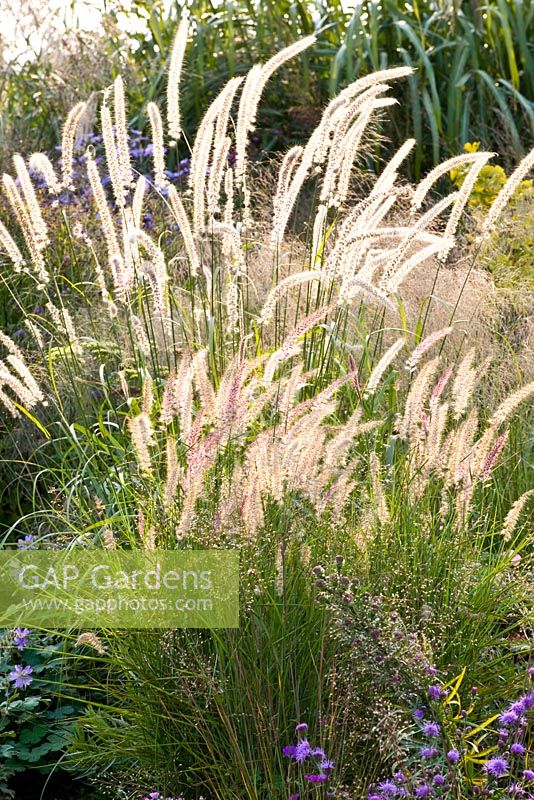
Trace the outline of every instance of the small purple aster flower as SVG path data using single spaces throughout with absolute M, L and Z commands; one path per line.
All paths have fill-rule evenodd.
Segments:
M 432 787 L 427 784 L 422 784 L 416 788 L 415 792 L 415 796 L 419 798 L 425 798 L 432 794 Z
M 328 772 L 334 769 L 334 765 L 335 766 L 333 761 L 327 758 L 323 758 L 319 764 L 319 768 L 324 772 Z
M 424 719 L 425 713 L 425 709 L 423 708 L 416 708 L 413 712 L 413 717 L 418 720 L 420 721 Z
M 529 666 L 528 672 L 529 676 L 534 678 L 534 666 L 530 667 Z
M 489 775 L 495 778 L 499 778 L 508 774 L 509 765 L 507 760 L 501 756 L 494 756 L 485 763 L 484 767 L 484 771 Z
M 428 688 L 428 693 L 430 698 L 435 700 L 439 700 L 441 696 L 441 687 L 438 685 L 430 685 Z
M 394 774 L 394 778 L 397 783 L 402 783 L 406 781 L 406 777 L 404 773 L 405 772 L 399 771 Z
M 17 542 L 17 549 L 24 550 L 33 549 L 34 541 L 34 535 L 28 534 L 23 538 L 19 538 Z
M 14 670 L 9 673 L 8 677 L 15 685 L 15 687 L 20 689 L 27 688 L 33 681 L 31 675 L 33 671 L 31 666 L 23 666 L 19 664 L 15 666 Z
M 421 756 L 426 759 L 435 758 L 440 752 L 434 747 L 425 746 L 421 748 Z
M 512 726 L 516 724 L 519 720 L 519 716 L 513 711 L 507 710 L 500 715 L 499 719 L 502 724 L 506 726 Z
M 378 792 L 388 797 L 392 797 L 398 794 L 398 788 L 394 782 L 390 781 L 382 781 L 377 787 Z
M 301 739 L 295 747 L 294 758 L 297 763 L 300 763 L 310 756 L 311 752 L 311 748 L 307 739 Z
M 439 736 L 441 732 L 441 729 L 438 723 L 429 721 L 424 724 L 422 729 L 425 736 L 431 738 L 435 738 Z
M 308 730 L 308 725 L 305 723 L 299 723 L 298 725 L 297 723 L 295 730 L 297 734 L 304 733 Z
M 287 757 L 294 758 L 296 754 L 296 747 L 293 745 L 287 745 L 282 748 L 282 754 Z
M 311 775 L 306 775 L 304 776 L 307 781 L 314 783 L 324 783 L 328 781 L 328 776 L 325 774 L 309 774 Z
M 445 780 L 444 776 L 438 773 L 438 774 L 434 775 L 433 780 L 433 784 L 437 786 L 442 786 L 445 784 Z
M 317 758 L 322 759 L 326 757 L 324 750 L 321 748 L 313 748 L 310 753 L 310 754 L 313 758 Z
M 458 750 L 454 748 L 447 752 L 447 759 L 451 762 L 458 762 L 460 758 L 460 754 Z
M 22 652 L 28 643 L 29 631 L 27 628 L 21 628 L 19 627 L 14 630 L 13 641 L 18 650 Z
M 525 769 L 522 774 L 524 779 L 530 782 L 534 782 L 534 771 L 529 769 Z
M 296 793 L 289 796 L 288 800 L 298 800 L 299 798 L 299 793 Z
M 435 676 L 438 674 L 438 670 L 433 666 L 429 664 L 429 665 L 426 666 L 426 670 L 427 674 L 431 676 Z
M 522 756 L 525 754 L 526 750 L 524 746 L 520 743 L 516 742 L 512 744 L 510 748 L 510 752 L 514 755 L 518 756 Z

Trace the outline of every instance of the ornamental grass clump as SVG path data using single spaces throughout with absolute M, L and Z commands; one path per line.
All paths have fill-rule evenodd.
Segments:
M 247 147 L 266 82 L 279 67 L 315 43 L 309 36 L 227 84 L 208 108 L 190 152 L 181 132 L 179 82 L 188 28 L 181 24 L 171 55 L 166 109 L 148 105 L 152 142 L 130 137 L 122 78 L 102 94 L 98 117 L 101 134 L 79 134 L 91 111 L 81 100 L 64 124 L 61 168 L 43 155 L 14 159 L 14 175 L 2 178 L 9 217 L 0 229 L 0 243 L 6 258 L 0 277 L 8 325 L 0 337 L 0 400 L 12 468 L 22 488 L 4 538 L 23 547 L 136 548 L 238 547 L 241 552 L 241 628 L 236 631 L 140 631 L 77 639 L 107 670 L 104 684 L 97 670 L 88 689 L 92 697 L 71 749 L 73 762 L 89 774 L 100 773 L 109 787 L 155 786 L 164 795 L 204 793 L 216 799 L 280 797 L 287 782 L 287 764 L 281 752 L 298 719 L 336 721 L 354 697 L 353 740 L 374 680 L 382 693 L 415 681 L 428 650 L 444 661 L 457 657 L 474 669 L 483 651 L 488 680 L 495 664 L 509 676 L 515 668 L 503 631 L 527 630 L 521 565 L 510 580 L 510 567 L 527 541 L 519 521 L 531 496 L 518 491 L 502 520 L 485 515 L 484 499 L 508 450 L 508 425 L 533 393 L 533 383 L 517 388 L 484 420 L 477 410 L 477 381 L 488 366 L 474 349 L 452 357 L 465 335 L 452 314 L 447 327 L 427 331 L 422 318 L 412 331 L 403 309 L 403 285 L 421 269 L 444 270 L 472 189 L 491 154 L 465 154 L 440 166 L 413 188 L 399 184 L 399 169 L 416 143 L 403 144 L 361 198 L 354 195 L 352 177 L 374 117 L 391 104 L 390 85 L 412 74 L 406 67 L 383 70 L 353 82 L 327 105 L 308 142 L 283 156 L 267 211 L 256 188 L 257 171 Z M 386 594 L 399 605 L 399 620 L 384 612 L 381 626 L 364 632 L 377 661 L 358 665 L 358 687 L 335 671 L 344 641 L 327 628 L 331 621 L 309 580 L 310 566 L 343 551 L 366 581 L 358 595 L 361 614 Z M 414 638 L 394 634 L 411 628 L 432 580 L 432 608 L 448 612 L 425 640 L 414 623 Z M 489 209 L 484 237 L 532 164 L 532 153 L 518 166 Z M 438 200 L 433 195 L 436 180 L 462 165 L 468 167 L 462 187 Z M 430 579 L 414 589 L 413 547 Z M 326 784 L 329 771 L 319 763 L 306 784 Z M 343 747 L 325 749 L 338 769 Z M 388 713 L 390 741 L 396 737 L 396 715 Z M 352 768 L 357 781 L 374 755 Z M 312 208 L 307 224 L 299 218 L 300 205 Z M 167 170 L 169 152 L 183 170 Z M 382 636 L 387 629 L 388 650 L 381 659 Z M 473 613 L 492 607 L 482 624 Z M 464 587 L 456 610 L 457 587 Z

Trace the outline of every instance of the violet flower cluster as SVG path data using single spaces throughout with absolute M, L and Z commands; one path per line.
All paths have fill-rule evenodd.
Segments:
M 528 762 L 529 755 L 526 744 L 529 712 L 534 708 L 534 689 L 525 693 L 498 716 L 497 742 L 491 749 L 491 753 L 474 779 L 468 778 L 464 768 L 469 752 L 466 742 L 461 748 L 462 735 L 458 732 L 456 746 L 452 745 L 442 725 L 436 719 L 439 710 L 433 705 L 446 697 L 446 692 L 438 683 L 428 686 L 428 703 L 413 710 L 413 714 L 422 742 L 415 758 L 406 752 L 405 765 L 390 778 L 371 785 L 366 800 L 393 800 L 397 798 L 436 798 L 463 797 L 467 798 L 490 797 L 509 798 L 513 800 L 534 800 L 534 764 Z M 534 678 L 534 668 L 529 668 L 529 675 Z
M 283 755 L 289 758 L 296 764 L 300 766 L 304 769 L 304 780 L 311 784 L 327 784 L 330 779 L 331 773 L 334 768 L 334 763 L 326 755 L 325 751 L 319 747 L 313 747 L 310 743 L 307 737 L 308 725 L 305 723 L 299 723 L 295 729 L 297 736 L 297 740 L 296 744 L 289 744 L 282 748 Z M 297 800 L 299 792 L 290 796 L 289 800 Z
M 21 663 L 15 665 L 13 670 L 8 673 L 8 680 L 12 682 L 17 689 L 25 689 L 29 687 L 33 681 L 32 675 L 33 671 L 32 667 L 28 665 L 25 666 Z M 13 632 L 13 645 L 21 652 L 27 647 L 30 631 L 26 628 L 18 627 Z

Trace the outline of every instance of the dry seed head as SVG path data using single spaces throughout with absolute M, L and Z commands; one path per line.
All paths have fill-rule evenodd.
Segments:
M 491 156 L 495 154 L 475 152 L 477 153 L 466 153 L 449 159 L 436 166 L 424 179 L 419 182 L 411 199 L 411 204 L 414 209 L 420 209 L 424 199 L 434 184 L 439 178 L 462 165 L 475 162 L 482 158 L 485 164 L 487 160 L 487 156 Z
M 510 540 L 517 525 L 520 516 L 524 507 L 530 498 L 534 493 L 534 489 L 531 489 L 520 496 L 511 507 L 504 521 L 502 532 L 503 540 L 508 541 Z
M 171 53 L 168 75 L 167 88 L 167 114 L 168 132 L 170 139 L 170 145 L 174 146 L 180 138 L 181 132 L 180 103 L 180 81 L 188 35 L 189 29 L 189 22 L 187 9 L 182 6 L 182 17 L 175 36 Z
M 154 443 L 152 426 L 149 415 L 145 412 L 142 412 L 135 417 L 128 418 L 127 422 L 134 449 L 141 473 L 152 474 L 152 465 L 151 461 L 150 448 Z
M 29 163 L 30 170 L 41 173 L 47 185 L 49 193 L 57 195 L 61 192 L 62 185 L 56 175 L 54 167 L 47 156 L 43 153 L 35 153 L 30 156 Z
M 384 373 L 393 362 L 406 343 L 405 337 L 401 337 L 386 351 L 372 371 L 365 387 L 365 392 L 368 394 L 372 394 L 376 389 Z
M 106 162 L 113 191 L 114 198 L 118 208 L 122 210 L 125 204 L 125 191 L 123 181 L 122 167 L 118 157 L 115 136 L 113 129 L 113 124 L 110 110 L 105 101 L 101 108 L 101 125 L 106 157 Z
M 85 645 L 96 651 L 99 655 L 103 655 L 106 653 L 106 649 L 101 640 L 97 635 L 92 632 L 85 632 L 80 635 L 75 642 L 74 645 L 75 648 Z
M 119 74 L 114 82 L 114 108 L 115 126 L 117 146 L 117 152 L 122 178 L 122 182 L 124 186 L 129 186 L 132 181 L 132 171 L 130 161 L 126 113 L 124 86 L 122 78 Z
M 483 233 L 487 233 L 491 231 L 500 215 L 526 175 L 534 166 L 534 148 L 525 157 L 511 175 L 495 199 L 483 224 Z
M 194 278 L 200 273 L 200 260 L 195 243 L 189 220 L 177 191 L 172 184 L 169 188 L 169 192 L 168 196 L 174 216 L 177 222 L 184 242 L 184 246 L 188 257 L 191 274 Z
M 62 182 L 64 187 L 68 188 L 72 187 L 73 158 L 76 136 L 80 123 L 87 109 L 87 105 L 84 101 L 75 105 L 68 114 L 63 128 L 62 137 Z
M 413 371 L 423 356 L 434 344 L 448 336 L 454 330 L 450 326 L 434 332 L 424 339 L 413 351 L 406 364 L 408 370 Z
M 154 180 L 157 187 L 160 188 L 167 186 L 168 181 L 165 174 L 165 158 L 163 134 L 163 126 L 160 112 L 158 107 L 154 102 L 150 102 L 147 106 L 147 111 L 151 125 L 152 135 L 154 174 Z

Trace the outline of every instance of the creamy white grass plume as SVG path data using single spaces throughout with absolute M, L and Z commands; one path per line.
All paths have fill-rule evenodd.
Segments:
M 175 498 L 180 479 L 182 475 L 182 471 L 177 458 L 177 443 L 174 437 L 168 436 L 166 440 L 166 479 L 164 491 L 164 502 L 166 509 L 171 506 Z
M 29 167 L 31 171 L 40 173 L 47 185 L 48 191 L 52 196 L 61 193 L 62 185 L 48 156 L 43 153 L 33 153 L 29 159 Z
M 213 123 L 210 123 L 203 128 L 202 133 L 201 146 L 196 154 L 194 151 L 191 161 L 191 169 L 193 196 L 193 229 L 196 235 L 200 233 L 205 229 L 205 220 L 206 194 L 205 189 L 206 177 L 212 146 L 214 132 L 215 128 Z
M 45 404 L 45 397 L 33 375 L 21 355 L 13 354 L 9 354 L 6 359 L 8 363 L 25 383 L 35 399 L 34 405 L 41 404 Z
M 20 349 L 10 337 L 1 330 L 0 331 L 0 343 L 7 349 L 10 354 L 14 355 L 20 359 L 24 358 L 22 352 Z
M 152 463 L 150 449 L 154 444 L 153 429 L 149 415 L 145 412 L 142 412 L 136 416 L 128 418 L 127 422 L 132 442 L 139 467 L 141 473 L 149 476 L 152 472 Z
M 78 102 L 71 110 L 68 114 L 62 132 L 62 183 L 65 188 L 71 188 L 72 184 L 73 162 L 74 150 L 77 132 L 81 121 L 87 110 L 87 104 L 84 102 Z
M 511 507 L 505 518 L 501 533 L 504 541 L 510 541 L 515 530 L 521 514 L 530 497 L 534 494 L 534 489 L 531 489 L 520 496 Z
M 431 383 L 439 369 L 440 365 L 440 358 L 435 358 L 424 364 L 412 383 L 405 402 L 403 418 L 399 421 L 399 434 L 401 438 L 406 439 L 413 443 L 417 442 L 420 436 L 420 424 L 424 406 L 431 392 Z
M 370 474 L 371 478 L 374 507 L 378 518 L 381 525 L 386 525 L 390 523 L 391 519 L 385 495 L 382 486 L 380 478 L 380 463 L 376 452 L 372 451 L 369 456 Z
M 427 337 L 421 342 L 417 346 L 413 351 L 406 363 L 407 370 L 413 371 L 423 356 L 435 344 L 443 339 L 453 331 L 453 327 L 450 326 L 434 332 Z
M 326 316 L 333 310 L 334 306 L 332 304 L 321 307 L 307 317 L 300 321 L 300 323 L 287 334 L 280 348 L 273 353 L 269 359 L 264 370 L 263 379 L 264 384 L 267 385 L 272 382 L 277 368 L 282 363 L 298 353 L 302 345 L 299 339 L 314 328 L 318 322 Z
M 141 174 L 137 179 L 132 200 L 132 214 L 133 224 L 135 228 L 142 228 L 142 212 L 144 199 L 147 186 L 147 179 Z
M 484 221 L 482 229 L 483 233 L 489 233 L 494 226 L 497 220 L 522 181 L 528 173 L 534 166 L 534 149 L 529 152 L 510 176 L 494 201 Z
M 403 143 L 387 164 L 385 168 L 380 175 L 372 190 L 372 195 L 377 194 L 383 191 L 390 191 L 397 179 L 398 175 L 398 169 L 402 163 L 407 157 L 416 145 L 416 139 L 409 139 Z
M 24 160 L 18 153 L 13 156 L 13 161 L 22 192 L 26 205 L 27 211 L 31 221 L 31 226 L 35 236 L 36 244 L 39 250 L 45 249 L 49 243 L 49 237 L 48 228 L 42 214 L 32 181 Z
M 226 169 L 224 180 L 225 203 L 224 208 L 223 220 L 226 225 L 234 225 L 234 176 L 233 169 L 230 167 Z
M 94 632 L 85 632 L 80 634 L 74 643 L 74 647 L 88 646 L 100 655 L 104 655 L 106 653 L 106 649 L 101 640 Z
M 344 281 L 340 288 L 338 301 L 340 305 L 346 303 L 351 303 L 358 296 L 362 293 L 367 294 L 372 298 L 376 299 L 393 313 L 397 314 L 398 310 L 385 293 L 379 288 L 373 285 L 359 276 L 351 277 Z
M 114 81 L 114 108 L 115 130 L 117 145 L 117 154 L 121 172 L 123 185 L 127 187 L 131 185 L 132 175 L 128 138 L 124 85 L 122 78 L 119 74 Z
M 114 222 L 101 181 L 100 175 L 96 163 L 90 154 L 87 153 L 86 167 L 92 193 L 100 220 L 101 228 L 106 242 L 108 253 L 108 259 L 110 262 L 113 257 L 121 253 Z
M 0 220 L 0 247 L 4 249 L 11 261 L 15 272 L 20 272 L 24 265 L 24 258 L 16 243 L 7 229 Z
M 390 284 L 398 286 L 405 278 L 409 273 L 403 260 L 405 255 L 416 239 L 419 233 L 427 229 L 432 222 L 450 205 L 458 200 L 458 193 L 452 193 L 438 202 L 415 222 L 412 225 L 408 233 L 400 243 L 393 254 L 390 262 L 383 274 L 379 285 L 383 289 Z M 402 278 L 396 273 L 401 272 Z M 442 245 L 442 251 L 446 245 Z M 428 251 L 432 248 L 430 245 Z
M 163 131 L 163 125 L 160 112 L 156 103 L 150 102 L 147 106 L 147 112 L 150 122 L 152 134 L 152 139 L 153 151 L 152 155 L 154 168 L 154 180 L 157 187 L 161 188 L 166 186 L 168 182 L 165 173 L 165 157 Z
M 121 164 L 117 152 L 117 146 L 113 126 L 111 112 L 107 104 L 107 97 L 105 94 L 103 104 L 101 108 L 101 125 L 107 165 L 112 188 L 115 201 L 119 209 L 123 209 L 125 205 L 125 189 L 123 183 L 123 177 Z
M 142 386 L 142 397 L 141 408 L 144 413 L 150 414 L 153 408 L 154 402 L 153 381 L 151 376 L 147 373 Z
M 167 115 L 168 133 L 170 140 L 170 146 L 175 146 L 179 139 L 181 134 L 180 99 L 180 82 L 189 30 L 189 19 L 187 9 L 182 5 L 182 16 L 174 40 L 170 58 L 167 82 Z
M 267 297 L 259 316 L 259 324 L 264 325 L 269 323 L 273 317 L 278 303 L 291 289 L 312 281 L 320 281 L 324 279 L 324 274 L 319 271 L 306 270 L 286 277 L 279 281 L 271 291 Z
M 444 175 L 448 175 L 450 171 L 463 165 L 472 163 L 482 159 L 485 164 L 489 158 L 494 157 L 495 153 L 478 152 L 474 153 L 467 153 L 456 156 L 446 160 L 431 170 L 425 178 L 421 180 L 415 189 L 411 199 L 411 204 L 414 209 L 419 209 L 428 193 L 437 180 Z
M 40 349 L 43 350 L 45 346 L 44 340 L 37 326 L 30 319 L 26 318 L 24 321 L 24 324 L 30 334 L 34 339 Z
M 394 274 L 384 280 L 381 280 L 380 284 L 384 291 L 390 294 L 396 293 L 404 282 L 417 267 L 439 252 L 442 252 L 444 247 L 454 246 L 454 239 L 441 239 L 420 250 L 404 261 Z
M 200 271 L 200 258 L 196 246 L 193 234 L 188 217 L 178 193 L 174 186 L 170 185 L 168 191 L 168 196 L 173 214 L 179 226 L 188 258 L 191 275 L 196 278 Z
M 465 207 L 468 202 L 481 170 L 494 154 L 487 153 L 483 153 L 479 159 L 473 163 L 461 187 L 458 192 L 458 195 L 448 219 L 444 234 L 444 239 L 451 239 L 455 234 Z M 443 249 L 439 256 L 440 260 L 445 260 L 452 248 L 448 245 L 444 245 Z
M 82 348 L 72 318 L 68 309 L 63 306 L 59 309 L 52 301 L 48 301 L 45 306 L 57 330 L 66 337 L 73 353 L 78 355 L 82 353 Z
M 263 66 L 255 65 L 250 71 L 245 81 L 239 106 L 236 130 L 236 157 L 235 172 L 238 185 L 244 181 L 246 165 L 246 151 L 249 133 L 254 130 L 258 106 L 266 83 L 275 71 L 290 59 L 295 57 L 316 42 L 316 35 L 311 35 L 285 48 L 274 56 Z
M 368 395 L 374 393 L 378 386 L 384 373 L 393 362 L 399 353 L 404 347 L 406 345 L 406 341 L 405 337 L 401 337 L 386 351 L 372 371 L 366 384 L 365 391 Z
M 137 315 L 131 314 L 130 319 L 134 339 L 134 343 L 144 355 L 150 355 L 150 342 L 143 322 Z
M 4 173 L 2 180 L 6 196 L 16 219 L 21 229 L 26 245 L 28 248 L 32 265 L 40 284 L 43 289 L 50 279 L 44 260 L 42 251 L 44 248 L 43 243 L 39 238 L 38 234 L 34 227 L 29 211 L 22 198 L 13 179 L 8 175 Z
M 217 410 L 216 395 L 210 380 L 207 365 L 207 361 L 209 353 L 207 349 L 202 349 L 196 353 L 191 362 L 193 376 L 195 384 L 199 393 L 202 410 L 207 421 L 215 421 L 217 417 Z
M 482 374 L 480 367 L 474 368 L 475 348 L 471 348 L 465 355 L 458 366 L 452 388 L 452 392 L 454 415 L 457 420 L 465 413 L 477 382 Z

